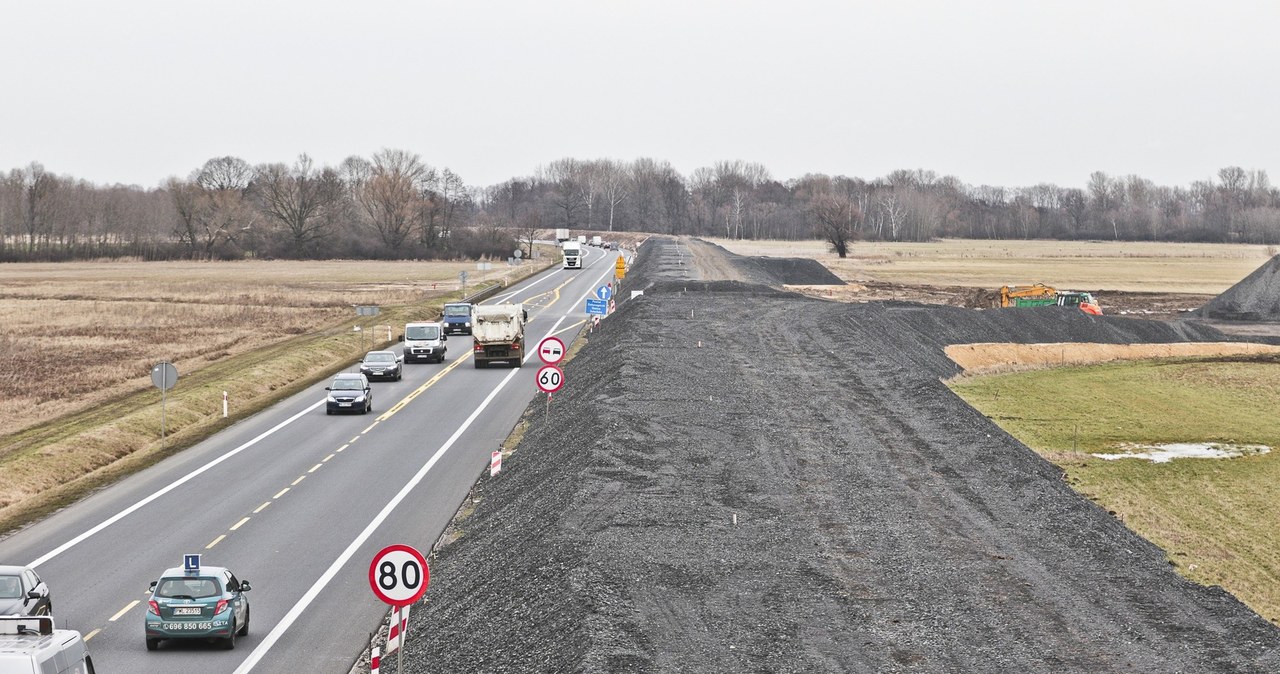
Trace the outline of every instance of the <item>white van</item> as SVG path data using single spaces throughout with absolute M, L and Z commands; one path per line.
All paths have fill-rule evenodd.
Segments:
M 407 363 L 420 360 L 441 363 L 445 360 L 447 348 L 444 342 L 448 340 L 445 331 L 445 325 L 437 322 L 413 322 L 406 324 L 403 335 L 403 360 Z
M 81 634 L 76 630 L 56 629 L 51 616 L 1 616 L 0 621 L 0 674 L 94 674 L 94 667 Z

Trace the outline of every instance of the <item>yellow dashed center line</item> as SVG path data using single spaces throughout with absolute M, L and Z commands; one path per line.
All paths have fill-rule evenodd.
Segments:
M 272 499 L 278 499 L 282 496 L 289 491 L 290 488 L 286 487 L 279 492 L 274 495 Z
M 305 479 L 306 475 L 301 476 L 291 483 L 291 486 L 295 486 L 300 483 L 303 479 Z
M 361 432 L 362 435 L 367 433 L 373 428 L 377 425 L 378 421 L 375 421 L 375 422 Z
M 225 534 L 220 535 L 207 545 L 205 549 L 210 549 L 217 545 L 220 542 L 226 538 Z
M 359 440 L 360 436 L 355 436 L 349 441 L 348 445 L 355 442 Z
M 84 637 L 84 641 L 89 641 L 102 630 L 98 629 L 94 629 L 85 636 Z
M 331 454 L 322 459 L 322 463 L 328 462 L 328 461 L 336 456 L 336 452 Z
M 230 527 L 230 531 L 236 531 L 242 526 L 250 520 L 250 517 L 246 516 L 239 521 L 234 525 Z
M 323 466 L 323 463 L 316 463 L 312 468 L 308 470 L 308 473 L 312 473 L 314 472 Z
M 272 501 L 267 501 L 269 502 L 265 502 L 252 512 L 255 514 L 259 513 L 270 505 Z
M 134 600 L 119 611 L 108 620 L 111 622 L 115 622 L 131 609 L 140 603 L 140 600 Z

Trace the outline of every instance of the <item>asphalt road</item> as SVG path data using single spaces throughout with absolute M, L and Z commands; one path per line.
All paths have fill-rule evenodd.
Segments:
M 0 560 L 33 565 L 51 587 L 58 624 L 84 632 L 99 672 L 345 672 L 387 611 L 367 586 L 368 565 L 377 549 L 400 542 L 428 551 L 535 394 L 536 342 L 551 333 L 569 343 L 584 324 L 584 299 L 613 276 L 616 253 L 588 247 L 583 270 L 550 269 L 487 302 L 524 301 L 529 309 L 526 367 L 475 369 L 470 358 L 470 336 L 453 336 L 445 364 L 407 364 L 403 382 L 375 382 L 373 415 L 327 416 L 321 383 L 197 445 L 0 541 Z M 207 643 L 164 642 L 158 652 L 145 651 L 142 627 L 148 584 L 167 567 L 180 566 L 184 553 L 201 553 L 205 564 L 225 566 L 252 585 L 250 631 L 231 652 Z

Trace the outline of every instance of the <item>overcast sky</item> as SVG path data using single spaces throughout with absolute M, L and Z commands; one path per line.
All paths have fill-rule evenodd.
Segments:
M 876 178 L 896 169 L 925 168 L 976 185 L 1024 186 L 1042 182 L 1083 188 L 1091 171 L 1140 175 L 1170 186 L 1213 177 L 1224 166 L 1280 171 L 1280 2 L 1113 0 L 890 1 L 610 0 L 373 0 L 65 1 L 7 3 L 0 15 L 0 171 L 39 161 L 50 171 L 96 182 L 155 186 L 170 175 L 185 176 L 213 156 L 235 155 L 253 163 L 291 161 L 303 151 L 324 165 L 387 148 L 415 151 L 431 166 L 452 168 L 470 185 L 483 186 L 526 175 L 557 158 L 661 158 L 685 174 L 718 161 L 739 159 L 764 164 L 779 181 L 814 172 Z

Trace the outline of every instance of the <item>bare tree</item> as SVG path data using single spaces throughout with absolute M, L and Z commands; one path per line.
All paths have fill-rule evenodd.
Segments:
M 298 157 L 291 168 L 281 164 L 268 164 L 257 167 L 254 183 L 254 192 L 264 214 L 286 232 L 294 257 L 305 257 L 326 237 L 332 219 L 326 217 L 332 209 L 336 208 L 344 197 L 342 186 L 336 171 L 326 168 L 317 172 L 310 157 L 304 153 Z
M 431 171 L 416 154 L 404 151 L 387 149 L 375 154 L 369 168 L 367 177 L 360 175 L 360 182 L 355 189 L 356 200 L 386 247 L 391 250 L 397 250 L 406 240 L 423 213 L 423 191 L 431 175 Z M 357 171 L 363 167 L 353 162 L 348 168 Z
M 850 244 L 856 237 L 855 222 L 861 219 L 862 214 L 846 196 L 842 195 L 823 194 L 813 199 L 809 206 L 809 213 L 816 223 L 815 233 L 831 245 L 833 251 L 841 258 L 847 258 Z

